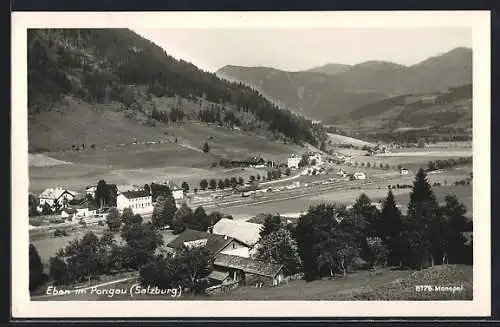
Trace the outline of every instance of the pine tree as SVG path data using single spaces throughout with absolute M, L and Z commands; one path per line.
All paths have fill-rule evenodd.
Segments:
M 36 290 L 43 282 L 43 265 L 40 257 L 36 248 L 33 244 L 29 244 L 29 288 L 30 292 Z
M 367 236 L 376 236 L 375 233 L 376 222 L 378 218 L 379 213 L 376 207 L 372 205 L 371 199 L 363 192 L 357 199 L 350 211 L 354 214 L 356 214 L 360 216 L 364 219 L 366 223 L 366 227 L 364 233 Z
M 165 227 L 164 213 L 165 201 L 166 201 L 164 197 L 162 196 L 158 196 L 153 210 L 152 217 L 151 221 L 154 227 L 158 229 Z
M 415 177 L 408 207 L 408 220 L 407 233 L 409 244 L 411 251 L 411 265 L 416 268 L 420 268 L 434 264 L 434 258 L 438 241 L 443 235 L 439 235 L 441 223 L 439 217 L 439 206 L 428 180 L 424 170 L 420 168 Z
M 184 218 L 184 223 L 186 226 L 186 228 L 205 232 L 207 231 L 209 226 L 210 226 L 210 220 L 203 207 L 199 205 L 196 209 L 192 215 L 186 215 Z
M 380 236 L 387 247 L 389 252 L 388 259 L 389 264 L 394 265 L 400 265 L 402 261 L 400 247 L 401 235 L 403 228 L 402 216 L 400 211 L 397 207 L 392 191 L 389 189 L 381 211 L 379 219 L 376 226 L 377 234 Z
M 109 230 L 113 232 L 117 232 L 119 231 L 122 224 L 122 219 L 121 221 L 120 215 L 117 209 L 118 208 L 111 208 L 106 218 L 106 220 Z
M 193 213 L 192 209 L 188 206 L 184 202 L 176 212 L 174 216 L 172 221 L 172 225 L 174 230 L 174 234 L 178 234 L 184 231 L 187 227 L 185 222 L 190 220 L 193 215 Z
M 267 215 L 265 218 L 264 222 L 259 234 L 260 238 L 262 238 L 281 229 L 282 225 L 281 219 L 279 215 Z
M 445 205 L 442 207 L 441 212 L 446 223 L 446 228 L 443 237 L 445 244 L 445 250 L 443 254 L 443 263 L 449 263 L 453 264 L 466 263 L 464 259 L 466 256 L 466 249 L 465 242 L 466 240 L 462 233 L 468 230 L 468 222 L 465 216 L 467 209 L 463 204 L 459 202 L 456 196 L 449 195 L 445 197 Z

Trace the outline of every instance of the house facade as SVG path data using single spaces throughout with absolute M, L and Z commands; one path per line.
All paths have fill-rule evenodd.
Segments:
M 39 202 L 40 208 L 47 204 L 52 207 L 57 203 L 64 207 L 66 203 L 74 199 L 75 197 L 74 193 L 65 189 L 61 188 L 48 188 L 41 193 L 39 197 Z
M 182 201 L 184 198 L 184 192 L 182 188 L 177 185 L 173 184 L 171 189 L 172 193 L 173 196 L 176 202 L 178 201 Z
M 400 170 L 400 174 L 403 175 L 408 175 L 409 173 L 408 169 L 402 168 Z
M 238 281 L 245 285 L 276 286 L 286 281 L 285 270 L 283 265 L 247 258 L 229 255 L 221 253 L 215 256 L 213 265 L 215 270 L 222 276 L 224 276 L 224 280 Z
M 130 208 L 136 214 L 144 214 L 153 212 L 152 195 L 142 189 L 137 191 L 131 191 L 121 192 L 117 197 L 117 209 L 121 212 L 126 208 Z

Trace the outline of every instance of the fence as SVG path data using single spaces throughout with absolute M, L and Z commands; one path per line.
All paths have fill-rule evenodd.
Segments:
M 217 295 L 221 294 L 226 293 L 238 287 L 240 283 L 240 281 L 233 281 L 233 282 L 222 284 L 216 285 L 205 289 L 205 294 L 213 296 L 213 295 Z

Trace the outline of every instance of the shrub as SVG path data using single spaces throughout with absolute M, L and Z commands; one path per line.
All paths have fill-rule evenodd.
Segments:
M 68 234 L 66 230 L 56 229 L 54 232 L 54 237 L 57 237 L 68 236 Z

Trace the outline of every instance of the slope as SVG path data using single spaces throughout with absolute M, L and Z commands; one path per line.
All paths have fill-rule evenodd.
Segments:
M 372 130 L 383 129 L 393 130 L 405 127 L 412 128 L 446 127 L 467 129 L 472 127 L 472 83 L 458 87 L 450 88 L 449 91 L 429 94 L 404 95 L 386 99 L 367 105 L 358 108 L 346 115 L 342 116 L 334 116 L 324 121 L 328 124 L 347 125 L 353 128 L 360 129 L 370 129 Z
M 217 71 L 217 75 L 228 80 L 247 84 L 260 92 L 273 102 L 281 106 L 290 108 L 301 115 L 314 119 L 321 120 L 335 113 L 345 113 L 355 108 L 384 98 L 387 95 L 377 92 L 360 92 L 356 90 L 347 90 L 342 80 L 330 75 L 311 71 L 301 72 L 288 72 L 266 67 L 251 67 L 225 66 Z
M 158 46 L 127 29 L 50 29 L 50 30 L 28 30 L 28 83 L 29 137 L 31 150 L 61 150 L 71 148 L 80 143 L 100 145 L 126 142 L 137 139 L 157 139 L 170 127 L 194 121 L 201 121 L 231 128 L 238 127 L 243 130 L 281 142 L 307 143 L 316 144 L 327 138 L 321 126 L 277 107 L 253 90 L 240 84 L 229 83 L 186 62 L 169 56 Z

